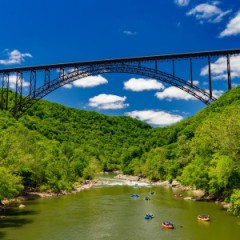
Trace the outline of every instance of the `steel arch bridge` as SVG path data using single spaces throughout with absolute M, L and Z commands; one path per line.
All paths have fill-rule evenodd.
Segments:
M 233 56 L 240 55 L 240 49 L 234 49 L 230 50 L 226 50 L 190 53 L 177 54 L 161 55 L 141 57 L 113 59 L 83 62 L 64 63 L 48 65 L 25 67 L 2 69 L 0 69 L 0 78 L 2 83 L 1 87 L 0 102 L 0 106 L 3 111 L 9 109 L 15 117 L 19 117 L 30 108 L 33 104 L 55 90 L 67 84 L 88 76 L 92 75 L 110 73 L 126 73 L 140 75 L 158 80 L 176 87 L 190 94 L 207 105 L 216 100 L 213 94 L 211 70 L 211 59 L 215 57 L 225 57 L 228 80 L 228 90 L 232 89 L 231 72 L 231 62 L 230 58 Z M 193 62 L 198 60 L 201 58 L 206 58 L 208 65 L 208 80 L 209 92 L 195 85 L 193 79 Z M 177 61 L 187 61 L 189 74 L 189 81 L 183 79 L 175 75 L 175 65 Z M 11 82 L 12 85 L 14 81 L 15 96 L 13 107 L 9 107 L 9 101 L 10 79 L 14 78 L 16 80 Z M 168 73 L 159 69 L 159 64 L 164 61 L 167 61 L 171 66 L 171 73 Z M 23 97 L 23 89 L 27 84 L 28 90 L 28 95 Z M 145 64 L 151 65 L 150 67 Z

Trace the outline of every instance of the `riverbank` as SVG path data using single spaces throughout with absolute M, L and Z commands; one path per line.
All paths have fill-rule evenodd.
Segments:
M 177 196 L 181 196 L 179 194 L 179 192 L 187 192 L 192 194 L 194 196 L 190 196 L 184 197 L 183 195 L 184 200 L 197 201 L 210 201 L 218 203 L 222 205 L 223 209 L 227 209 L 229 208 L 229 204 L 219 199 L 215 196 L 213 195 L 207 194 L 203 191 L 198 189 L 194 189 L 187 186 L 185 186 L 181 185 L 175 178 L 172 182 L 166 181 L 159 181 L 153 182 L 146 179 L 135 176 L 126 175 L 122 174 L 119 174 L 114 178 L 128 181 L 133 182 L 136 184 L 141 183 L 146 183 L 152 186 L 159 186 L 168 188 L 172 188 L 176 195 Z
M 137 183 L 146 183 L 152 186 L 160 186 L 165 187 L 172 188 L 177 191 L 177 190 L 182 191 L 190 192 L 193 194 L 197 197 L 202 197 L 206 195 L 202 190 L 195 189 L 185 186 L 181 185 L 177 180 L 173 180 L 171 183 L 168 181 L 157 181 L 155 182 L 147 180 L 148 179 L 141 178 L 137 176 L 133 176 L 121 174 L 119 174 L 114 178 L 129 181 L 133 181 Z
M 75 188 L 71 191 L 70 192 L 64 191 L 57 193 L 51 192 L 53 191 L 42 192 L 32 191 L 28 191 L 21 195 L 13 199 L 5 199 L 1 201 L 2 203 L 3 204 L 7 206 L 8 205 L 15 204 L 19 203 L 20 205 L 19 206 L 23 205 L 21 203 L 25 201 L 38 199 L 41 198 L 49 198 L 67 195 L 74 194 L 91 188 L 94 186 L 101 185 L 102 183 L 102 181 L 100 181 L 96 179 L 97 180 L 84 180 L 81 184 L 77 184 Z
M 197 201 L 215 201 L 220 203 L 224 206 L 222 207 L 228 209 L 228 204 L 220 201 L 213 196 L 205 194 L 203 191 L 185 186 L 182 186 L 177 180 L 173 180 L 171 183 L 168 181 L 161 181 L 153 182 L 143 178 L 136 176 L 126 175 L 122 174 L 118 174 L 112 179 L 121 180 L 121 185 L 136 186 L 158 186 L 168 188 L 172 188 L 177 195 L 180 192 L 187 192 L 192 194 L 193 196 L 182 197 L 186 200 Z M 77 184 L 75 188 L 71 192 L 63 191 L 59 193 L 50 192 L 52 191 L 45 192 L 29 191 L 18 197 L 14 199 L 6 199 L 2 200 L 2 203 L 7 206 L 8 205 L 14 204 L 14 205 L 18 204 L 20 208 L 24 207 L 23 201 L 33 200 L 40 198 L 49 198 L 67 195 L 74 194 L 81 192 L 81 191 L 90 189 L 96 186 L 104 186 L 118 185 L 120 184 L 113 183 L 110 178 L 100 178 L 93 180 L 84 180 L 81 184 Z

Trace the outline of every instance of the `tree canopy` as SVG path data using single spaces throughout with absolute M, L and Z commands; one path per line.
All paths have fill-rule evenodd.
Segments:
M 168 127 L 162 128 L 154 128 L 145 123 L 129 117 L 116 117 L 106 116 L 98 113 L 69 108 L 55 103 L 41 100 L 30 109 L 18 120 L 14 119 L 8 111 L 0 111 L 0 177 L 0 198 L 15 196 L 23 189 L 35 188 L 41 191 L 50 190 L 54 191 L 71 190 L 76 182 L 92 178 L 100 172 L 120 170 L 124 173 L 141 176 L 154 181 L 159 180 L 172 180 L 177 178 L 182 184 L 203 190 L 209 193 L 221 196 L 232 203 L 234 213 L 238 212 L 237 197 L 239 193 L 240 177 L 240 88 L 238 87 L 227 92 L 215 102 L 203 109 L 194 116 Z M 4 190 L 7 185 L 8 191 Z

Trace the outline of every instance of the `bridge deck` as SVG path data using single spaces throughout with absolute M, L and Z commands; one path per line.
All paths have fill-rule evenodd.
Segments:
M 83 66 L 98 65 L 114 64 L 119 63 L 144 62 L 155 61 L 159 60 L 186 59 L 197 58 L 206 57 L 211 56 L 209 57 L 219 56 L 240 54 L 240 49 L 233 49 L 229 50 L 218 50 L 214 51 L 196 52 L 188 53 L 170 54 L 160 55 L 148 56 L 144 56 L 128 58 L 117 58 L 115 59 L 97 60 L 92 61 L 76 62 L 63 63 L 46 65 L 31 66 L 12 68 L 10 68 L 0 69 L 0 74 L 2 73 L 19 72 L 34 71 L 38 71 L 48 69 L 63 68 L 67 68 Z

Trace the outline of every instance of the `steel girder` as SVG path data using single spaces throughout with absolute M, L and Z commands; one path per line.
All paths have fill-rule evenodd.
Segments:
M 63 70 L 56 79 L 50 81 L 49 77 L 44 80 L 44 84 L 40 87 L 35 89 L 35 85 L 31 88 L 30 93 L 27 97 L 21 99 L 21 101 L 17 103 L 12 111 L 16 117 L 19 117 L 36 102 L 55 90 L 61 87 L 66 84 L 70 83 L 82 78 L 93 75 L 109 73 L 124 73 L 135 74 L 144 76 L 158 80 L 176 87 L 190 94 L 201 101 L 205 104 L 209 104 L 216 99 L 211 93 L 209 93 L 193 84 L 176 76 L 159 70 L 142 66 L 139 64 L 113 63 L 115 64 L 103 64 L 86 66 L 82 68 L 77 68 L 73 71 L 65 74 Z M 32 78 L 36 81 L 36 75 Z M 51 75 L 47 72 L 47 76 Z

